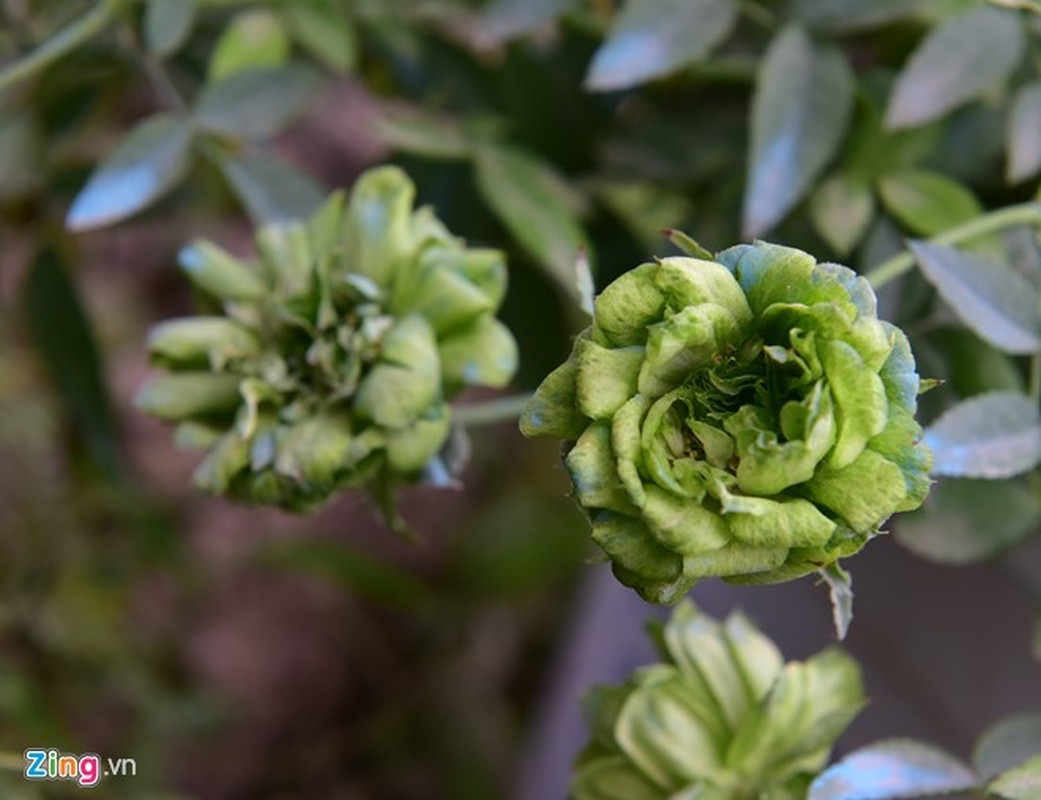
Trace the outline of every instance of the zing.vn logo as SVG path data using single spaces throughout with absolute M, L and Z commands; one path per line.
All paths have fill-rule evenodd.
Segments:
M 103 776 L 136 776 L 137 768 L 136 761 L 131 758 L 106 759 L 107 769 L 102 773 L 100 756 L 92 753 L 82 755 L 62 754 L 55 749 L 31 748 L 24 751 L 26 762 L 24 777 L 29 780 L 76 781 L 80 787 L 95 787 Z

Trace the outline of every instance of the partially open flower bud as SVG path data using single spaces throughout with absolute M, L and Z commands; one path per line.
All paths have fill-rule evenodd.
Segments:
M 239 260 L 209 241 L 195 242 L 182 252 L 181 264 L 198 289 L 223 304 L 225 316 L 193 317 L 163 322 L 152 330 L 148 345 L 154 362 L 172 372 L 145 385 L 137 398 L 141 408 L 163 419 L 180 423 L 178 440 L 211 448 L 196 473 L 196 483 L 215 494 L 297 510 L 309 509 L 340 489 L 379 484 L 381 498 L 391 484 L 445 471 L 438 458 L 451 430 L 450 398 L 467 386 L 503 387 L 516 369 L 517 353 L 512 335 L 494 316 L 505 294 L 506 270 L 501 252 L 468 248 L 449 233 L 429 209 L 413 210 L 414 187 L 401 170 L 384 166 L 360 177 L 347 204 L 338 193 L 308 221 L 266 227 L 257 232 L 257 260 Z
M 893 512 L 918 508 L 928 491 L 931 454 L 919 441 L 921 430 L 914 418 L 919 379 L 905 334 L 876 317 L 876 299 L 868 283 L 844 266 L 818 263 L 803 251 L 764 243 L 726 249 L 713 261 L 677 256 L 639 266 L 615 280 L 595 301 L 593 324 L 578 336 L 569 360 L 544 379 L 520 422 L 525 435 L 558 437 L 571 442 L 565 459 L 577 500 L 590 515 L 594 540 L 608 556 L 619 579 L 653 602 L 673 603 L 699 578 L 710 576 L 757 583 L 785 581 L 815 571 L 859 550 Z
M 828 649 L 803 662 L 785 662 L 774 644 L 741 615 L 734 614 L 721 624 L 683 603 L 659 632 L 660 646 L 666 663 L 640 668 L 625 685 L 600 687 L 587 696 L 586 711 L 593 738 L 578 758 L 570 795 L 576 800 L 664 800 L 683 797 L 740 800 L 753 797 L 803 800 L 813 778 L 826 765 L 833 743 L 864 705 L 862 682 L 857 663 L 838 649 Z

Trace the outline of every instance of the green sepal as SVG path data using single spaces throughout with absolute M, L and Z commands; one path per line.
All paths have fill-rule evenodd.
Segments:
M 637 380 L 645 353 L 644 347 L 634 346 L 613 349 L 604 347 L 589 339 L 578 339 L 575 346 L 577 366 L 576 383 L 576 397 L 579 410 L 586 416 L 594 420 L 608 420 L 637 390 Z

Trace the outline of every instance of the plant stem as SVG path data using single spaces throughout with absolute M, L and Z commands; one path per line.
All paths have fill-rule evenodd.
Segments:
M 101 32 L 116 18 L 121 6 L 121 0 L 103 0 L 90 11 L 48 39 L 22 58 L 0 71 L 0 91 L 27 78 L 51 65 Z
M 532 396 L 529 392 L 525 394 L 510 396 L 454 407 L 453 412 L 456 420 L 461 424 L 467 427 L 473 427 L 493 424 L 518 419 Z
M 1041 203 L 1029 202 L 1002 208 L 975 218 L 964 224 L 948 230 L 930 239 L 934 244 L 957 245 L 988 234 L 1019 225 L 1041 225 Z M 911 269 L 915 263 L 915 257 L 908 249 L 867 271 L 864 275 L 876 290 Z

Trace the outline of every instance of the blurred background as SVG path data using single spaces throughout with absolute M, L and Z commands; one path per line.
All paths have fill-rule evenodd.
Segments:
M 523 441 L 512 421 L 472 428 L 473 455 L 460 490 L 408 489 L 400 497 L 403 514 L 423 535 L 418 545 L 395 539 L 364 500 L 348 494 L 309 518 L 235 506 L 190 487 L 198 455 L 177 450 L 166 427 L 134 410 L 130 399 L 150 372 L 143 341 L 154 321 L 193 312 L 193 297 L 175 259 L 184 243 L 200 235 L 247 255 L 254 224 L 308 213 L 329 189 L 348 185 L 370 164 L 400 163 L 454 233 L 509 252 L 510 290 L 501 316 L 518 338 L 522 362 L 512 391 L 528 391 L 565 356 L 583 320 L 575 299 L 574 255 L 585 246 L 599 287 L 651 255 L 672 252 L 660 229 L 679 226 L 712 250 L 760 235 L 866 270 L 901 251 L 904 236 L 934 236 L 990 210 L 1034 199 L 1041 167 L 1037 15 L 972 0 L 738 2 L 373 0 L 111 2 L 0 0 L 0 233 L 0 751 L 18 755 L 31 745 L 136 759 L 136 777 L 106 780 L 97 792 L 112 798 L 564 798 L 571 759 L 585 741 L 579 701 L 585 689 L 654 660 L 642 623 L 663 613 L 616 584 L 596 558 L 553 443 Z M 1041 516 L 1035 473 L 1008 481 L 956 480 L 850 563 L 856 585 L 855 621 L 846 645 L 864 666 L 871 704 L 843 741 L 843 748 L 893 734 L 923 737 L 960 754 L 998 717 L 1039 705 L 1038 668 L 1031 651 L 1041 552 L 1031 538 Z M 1026 388 L 1027 358 L 1008 356 L 949 309 L 927 280 L 908 272 L 882 292 L 883 315 L 907 327 L 924 373 L 948 382 L 925 398 L 926 422 L 955 401 L 992 388 Z M 808 579 L 786 587 L 696 586 L 692 598 L 714 615 L 742 606 L 790 657 L 805 657 L 834 641 L 827 592 Z M 1038 287 L 1041 259 L 1033 230 L 1016 226 L 976 244 Z M 66 797 L 79 792 L 56 784 L 30 786 L 14 769 L 0 775 L 3 798 Z M 920 54 L 941 31 L 953 41 L 966 25 L 975 35 L 953 64 Z M 149 140 L 138 126 L 159 114 L 173 115 L 190 134 Z M 788 149 L 780 167 L 762 161 L 779 142 Z

